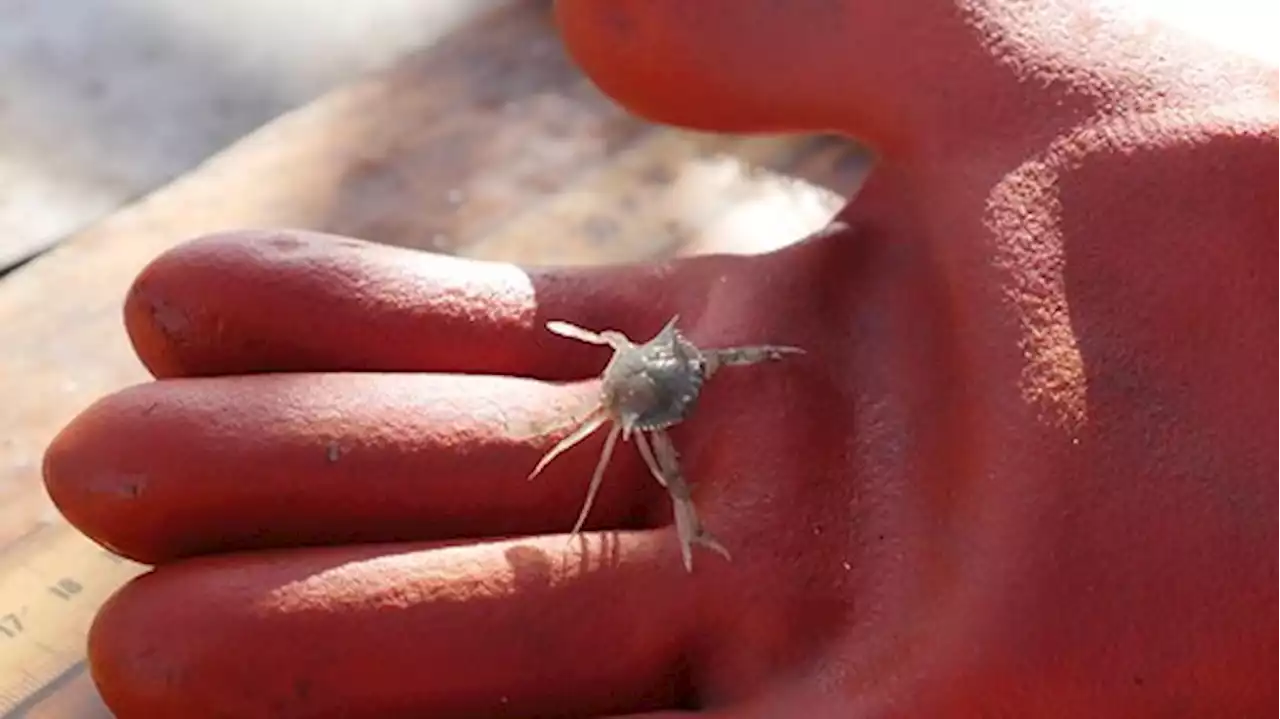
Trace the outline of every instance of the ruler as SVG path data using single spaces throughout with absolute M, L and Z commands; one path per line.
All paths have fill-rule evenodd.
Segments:
M 112 593 L 130 579 L 146 571 L 147 567 L 116 556 L 61 521 L 37 525 L 17 540 L 5 546 L 0 554 L 0 717 L 7 717 L 21 709 L 25 702 L 84 661 L 86 634 L 98 609 Z

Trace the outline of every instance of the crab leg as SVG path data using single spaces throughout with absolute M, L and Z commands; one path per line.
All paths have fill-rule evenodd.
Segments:
M 586 500 L 578 518 L 570 534 L 570 538 L 576 536 L 582 527 L 588 515 L 602 481 L 604 471 L 609 462 L 612 453 L 621 430 L 619 426 L 614 425 L 607 436 L 602 452 L 590 484 Z
M 708 377 L 721 367 L 726 366 L 739 366 L 750 365 L 768 361 L 775 361 L 783 359 L 787 355 L 802 354 L 806 352 L 799 348 L 786 346 L 762 345 L 703 350 L 707 363 L 706 373 Z
M 580 406 L 567 410 L 562 410 L 558 415 L 531 419 L 504 417 L 503 424 L 512 439 L 534 439 L 576 427 L 593 418 L 603 410 L 597 397 L 583 397 Z M 589 407 L 586 402 L 590 401 Z
M 662 430 L 652 430 L 654 455 L 666 479 L 666 485 L 673 502 L 673 511 L 677 532 L 680 539 L 683 563 L 687 571 L 692 571 L 692 546 L 696 544 L 716 552 L 727 560 L 731 559 L 729 551 L 703 527 L 691 497 L 691 493 L 678 464 L 678 453 L 668 434 Z
M 636 443 L 638 450 L 653 476 L 663 488 L 667 487 L 667 481 L 663 474 L 663 471 L 656 461 L 648 440 L 642 431 L 635 431 Z
M 544 455 L 527 478 L 532 479 L 548 464 L 556 457 L 594 432 L 607 421 L 609 421 L 609 417 L 603 408 L 598 408 L 588 415 L 583 421 L 572 433 L 563 439 Z

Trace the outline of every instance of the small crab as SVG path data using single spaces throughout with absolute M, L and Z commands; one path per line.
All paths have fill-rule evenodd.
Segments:
M 678 316 L 672 318 L 651 340 L 638 345 L 619 331 L 605 330 L 598 333 L 561 321 L 549 321 L 546 328 L 555 334 L 593 344 L 610 346 L 615 353 L 602 373 L 598 399 L 583 419 L 575 420 L 576 428 L 542 457 L 528 477 L 532 479 L 557 456 L 588 437 L 606 423 L 612 423 L 580 514 L 569 537 L 577 536 L 587 518 L 619 436 L 626 442 L 634 435 L 638 450 L 654 478 L 667 490 L 672 499 L 674 518 L 685 568 L 692 572 L 692 545 L 700 545 L 730 559 L 729 551 L 702 526 L 692 501 L 690 490 L 678 464 L 679 456 L 667 429 L 685 420 L 695 408 L 703 385 L 721 367 L 748 365 L 781 359 L 786 355 L 804 353 L 800 348 L 768 345 L 710 349 L 697 348 L 676 328 Z

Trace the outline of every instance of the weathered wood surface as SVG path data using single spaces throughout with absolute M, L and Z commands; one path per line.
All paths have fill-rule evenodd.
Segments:
M 642 260 L 672 253 L 691 253 L 718 237 L 752 235 L 787 240 L 817 227 L 864 176 L 868 157 L 855 146 L 834 138 L 735 138 L 675 131 L 633 119 L 597 91 L 574 67 L 558 43 L 547 3 L 516 2 L 481 18 L 430 49 L 270 123 L 171 184 L 87 230 L 0 281 L 0 530 L 0 547 L 42 523 L 59 522 L 39 483 L 41 453 L 55 432 L 89 403 L 105 394 L 147 378 L 122 332 L 121 302 L 135 274 L 161 251 L 198 234 L 238 227 L 303 227 L 440 252 L 528 263 L 598 263 Z M 69 678 L 28 716 L 102 715 L 84 675 Z

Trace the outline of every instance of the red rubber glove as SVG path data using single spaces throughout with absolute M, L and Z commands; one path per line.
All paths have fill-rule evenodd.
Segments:
M 161 257 L 138 278 L 125 312 L 137 353 L 161 380 L 105 398 L 64 429 L 46 457 L 48 491 L 75 526 L 124 555 L 163 566 L 126 587 L 104 607 L 90 635 L 91 671 L 109 705 L 122 716 L 577 716 L 701 707 L 720 717 L 1053 716 L 1259 716 L 1277 704 L 1276 338 L 1277 134 L 1276 69 L 1126 26 L 1078 3 L 576 0 L 558 4 L 567 45 L 604 90 L 640 114 L 671 123 L 726 131 L 838 129 L 871 142 L 882 155 L 873 176 L 825 235 L 764 256 L 691 258 L 656 266 L 529 272 L 296 233 L 234 234 L 188 243 Z M 808 355 L 717 375 L 692 418 L 674 432 L 702 517 L 734 559 L 697 551 L 692 575 L 683 570 L 665 496 L 628 444 L 614 459 L 582 544 L 565 545 L 604 435 L 600 432 L 527 483 L 524 478 L 551 442 L 511 439 L 508 423 L 552 416 L 561 401 L 595 386 L 547 381 L 594 377 L 608 352 L 547 333 L 550 318 L 645 339 L 675 313 L 698 345 L 792 343 Z

